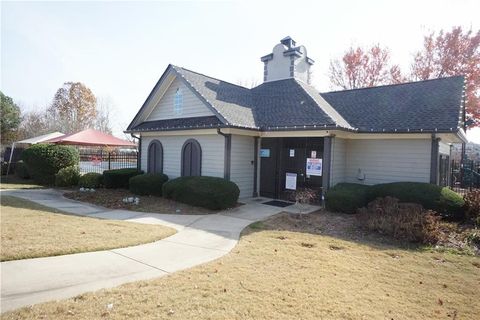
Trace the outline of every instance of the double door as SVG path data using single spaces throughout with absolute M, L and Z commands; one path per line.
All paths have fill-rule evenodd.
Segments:
M 289 200 L 293 191 L 293 181 L 296 180 L 294 186 L 296 190 L 304 188 L 317 189 L 320 191 L 322 186 L 322 176 L 317 173 L 313 174 L 309 169 L 307 173 L 307 159 L 311 158 L 318 159 L 323 159 L 323 138 L 313 137 L 306 137 L 302 138 L 262 138 L 261 151 L 260 195 L 267 197 Z

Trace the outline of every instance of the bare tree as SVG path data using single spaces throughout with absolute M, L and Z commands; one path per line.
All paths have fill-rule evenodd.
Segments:
M 390 53 L 387 48 L 383 48 L 378 45 L 375 45 L 366 50 L 360 47 L 354 48 L 352 47 L 347 50 L 341 59 L 335 59 L 330 61 L 329 75 L 330 81 L 333 87 L 345 89 L 351 89 L 375 86 L 385 84 L 397 83 L 402 82 L 403 78 L 399 66 L 390 64 Z
M 113 108 L 113 104 L 110 98 L 104 97 L 97 97 L 97 110 L 96 108 L 97 113 L 95 121 L 95 129 L 106 133 L 111 134 L 112 130 L 110 120 L 110 115 Z

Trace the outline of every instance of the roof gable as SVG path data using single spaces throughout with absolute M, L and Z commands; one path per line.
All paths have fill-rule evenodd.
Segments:
M 192 93 L 196 95 L 199 99 L 220 121 L 223 125 L 227 122 L 215 109 L 211 104 L 207 102 L 191 84 L 178 71 L 173 65 L 169 65 L 160 78 L 152 90 L 144 103 L 126 130 L 130 131 L 144 122 L 149 120 L 148 118 L 170 86 L 175 79 L 179 79 Z
M 169 119 L 208 116 L 214 116 L 214 114 L 210 108 L 193 92 L 191 88 L 186 86 L 183 80 L 176 77 L 170 84 L 158 101 L 152 102 L 154 105 L 144 121 L 152 121 Z M 182 106 L 176 112 L 174 103 L 177 92 L 179 93 L 182 101 Z

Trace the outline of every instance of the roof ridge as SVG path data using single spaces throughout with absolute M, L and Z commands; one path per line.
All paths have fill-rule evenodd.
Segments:
M 173 67 L 197 74 L 205 77 L 223 82 L 228 84 L 242 88 L 248 90 L 252 90 L 249 88 L 245 87 L 241 85 L 235 84 L 231 82 L 227 81 L 217 78 L 201 73 L 193 70 L 178 66 L 172 64 Z
M 338 126 L 347 128 L 351 129 L 355 128 L 335 109 L 335 107 L 322 97 L 320 93 L 315 87 L 309 84 L 302 81 L 298 81 L 296 78 L 294 81 L 313 101 L 333 122 Z M 324 101 L 327 105 L 321 105 L 317 100 L 318 98 L 313 96 L 305 87 L 311 90 L 318 95 L 320 99 Z
M 376 86 L 359 88 L 349 89 L 340 90 L 336 90 L 324 92 L 320 92 L 320 94 L 338 93 L 341 92 L 355 91 L 373 89 L 387 87 L 391 87 L 407 85 L 416 84 L 426 82 L 437 81 L 456 78 L 462 78 L 466 79 L 464 75 L 457 75 L 455 76 L 451 76 L 438 78 L 415 81 L 406 82 L 394 84 L 388 84 Z

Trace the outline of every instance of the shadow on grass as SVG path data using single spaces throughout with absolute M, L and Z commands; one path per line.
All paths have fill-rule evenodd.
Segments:
M 27 200 L 13 196 L 6 196 L 6 195 L 1 197 L 1 206 L 22 209 L 26 209 L 54 213 L 59 214 L 72 215 L 72 214 L 53 208 L 49 207 Z
M 333 213 L 322 210 L 309 214 L 295 214 L 283 212 L 276 215 L 264 221 L 259 221 L 251 224 L 242 232 L 242 236 L 266 230 L 279 231 L 284 231 L 314 235 L 325 236 L 345 241 L 368 246 L 378 250 L 393 250 L 416 251 L 421 251 L 429 247 L 422 244 L 402 241 L 370 231 L 366 230 L 359 226 L 356 215 L 338 213 Z
M 29 179 L 23 179 L 13 175 L 9 175 L 7 176 L 0 176 L 0 179 L 1 189 L 43 189 L 47 187 L 38 184 L 33 181 L 35 180 Z

